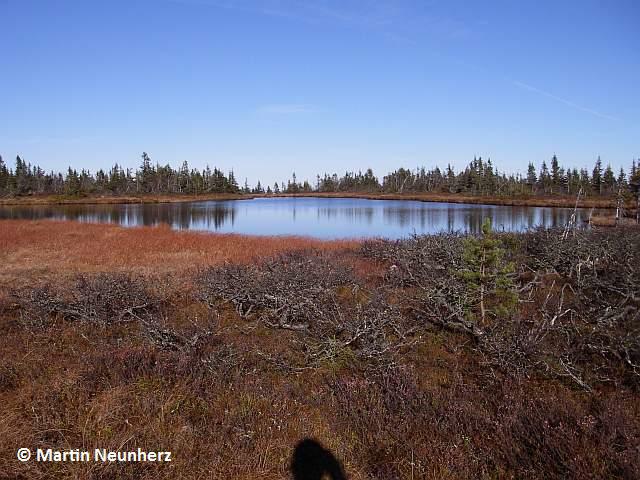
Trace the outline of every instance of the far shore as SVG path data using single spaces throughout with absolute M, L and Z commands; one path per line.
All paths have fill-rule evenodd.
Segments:
M 375 193 L 350 193 L 334 192 L 328 193 L 288 194 L 279 194 L 278 197 L 310 197 L 333 198 L 357 198 L 377 200 L 407 200 L 429 202 L 496 205 L 509 206 L 554 207 L 563 208 L 573 208 L 576 204 L 576 196 L 550 196 L 484 196 L 460 194 L 438 193 L 417 193 L 397 194 Z M 577 205 L 581 208 L 616 209 L 616 198 L 582 198 Z M 625 207 L 633 209 L 633 202 L 628 202 Z
M 83 196 L 47 195 L 35 195 L 8 197 L 0 198 L 0 206 L 5 205 L 64 205 L 87 204 L 141 204 L 174 203 L 213 200 L 234 200 L 251 199 L 261 195 L 252 195 L 216 193 L 217 194 L 185 195 L 166 195 L 158 194 L 128 195 L 95 195 Z
M 514 206 L 573 208 L 576 204 L 575 196 L 564 195 L 544 196 L 487 196 L 441 193 L 412 193 L 400 194 L 336 192 L 326 193 L 313 192 L 293 194 L 225 194 L 221 193 L 194 195 L 161 195 L 155 194 L 112 196 L 107 195 L 99 196 L 86 196 L 76 197 L 60 195 L 24 196 L 0 198 L 0 206 L 21 205 L 63 205 L 86 204 L 143 204 L 172 203 L 214 200 L 243 200 L 267 197 L 273 198 L 308 197 L 331 198 L 356 198 L 376 200 L 409 200 L 413 201 Z M 581 198 L 577 207 L 600 209 L 616 209 L 616 198 Z M 636 207 L 633 201 L 628 201 L 625 205 L 625 209 L 632 210 Z

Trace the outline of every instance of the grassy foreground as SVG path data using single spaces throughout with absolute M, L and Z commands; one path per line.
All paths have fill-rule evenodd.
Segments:
M 640 470 L 640 231 L 580 232 L 563 240 L 562 232 L 544 231 L 495 237 L 506 258 L 515 268 L 510 275 L 518 306 L 480 323 L 471 291 L 459 273 L 466 268 L 466 239 L 455 235 L 428 236 L 399 242 L 322 242 L 308 239 L 266 238 L 174 232 L 164 228 L 126 229 L 114 226 L 53 222 L 1 221 L 0 234 L 0 478 L 183 479 L 205 478 L 288 479 L 293 446 L 304 437 L 316 438 L 341 461 L 350 479 L 479 478 L 639 478 Z M 17 447 L 92 448 L 172 450 L 172 464 L 20 463 L 14 458 Z

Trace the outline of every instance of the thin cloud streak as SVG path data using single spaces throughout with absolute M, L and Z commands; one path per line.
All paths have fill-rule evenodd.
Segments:
M 172 3 L 186 4 L 212 7 L 276 17 L 288 18 L 311 23 L 318 23 L 323 21 L 330 20 L 353 25 L 360 24 L 368 26 L 382 23 L 383 15 L 375 15 L 371 13 L 358 15 L 344 11 L 310 3 L 305 3 L 274 1 L 263 2 L 259 5 L 243 0 L 167 0 Z
M 321 111 L 320 107 L 310 104 L 267 104 L 269 105 L 264 105 L 257 108 L 256 112 L 260 114 L 275 115 L 285 115 L 300 114 L 315 113 Z
M 428 14 L 412 14 L 405 3 L 379 0 L 363 0 L 349 3 L 347 8 L 334 8 L 323 2 L 314 1 L 300 2 L 288 0 L 267 0 L 259 4 L 246 0 L 166 0 L 172 3 L 199 5 L 275 17 L 286 18 L 311 24 L 335 24 L 353 28 L 361 28 L 382 33 L 391 38 L 395 37 L 404 40 L 411 36 L 426 32 L 449 39 L 460 39 L 469 37 L 473 31 L 465 24 L 452 18 L 441 17 Z
M 579 105 L 572 102 L 530 85 L 522 82 L 517 81 L 513 81 L 513 84 L 518 87 L 547 97 L 557 101 L 571 107 L 584 112 L 589 113 L 595 116 L 605 119 L 616 121 L 622 121 L 620 118 L 598 112 L 598 111 Z

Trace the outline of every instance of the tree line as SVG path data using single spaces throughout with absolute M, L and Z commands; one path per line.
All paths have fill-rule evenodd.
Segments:
M 610 165 L 604 166 L 602 160 L 598 157 L 592 170 L 562 167 L 559 162 L 557 156 L 553 155 L 549 165 L 543 160 L 538 171 L 533 163 L 529 163 L 526 175 L 510 174 L 498 171 L 489 159 L 485 161 L 480 157 L 476 157 L 463 170 L 456 172 L 449 164 L 444 171 L 437 167 L 430 169 L 423 167 L 412 170 L 401 168 L 389 173 L 379 181 L 370 168 L 364 173 L 348 172 L 340 178 L 337 174 L 317 176 L 315 191 L 322 192 L 345 192 L 424 193 L 428 192 L 507 196 L 522 195 L 556 195 L 561 194 L 574 195 L 581 191 L 584 196 L 613 196 L 627 194 L 640 184 L 640 165 L 633 159 L 628 176 L 623 167 L 615 173 Z M 306 190 L 305 185 L 296 184 L 294 176 L 293 181 L 288 182 L 287 193 L 295 193 Z
M 190 168 L 186 160 L 178 170 L 168 165 L 153 164 L 146 151 L 142 156 L 142 162 L 137 169 L 124 168 L 116 163 L 109 171 L 99 170 L 94 174 L 84 168 L 80 172 L 69 167 L 64 175 L 60 172 L 46 172 L 38 166 L 33 166 L 17 156 L 14 169 L 9 169 L 0 156 L 0 195 L 16 195 L 51 194 L 77 196 L 95 194 L 188 194 L 223 193 L 236 193 L 240 192 L 233 170 L 226 174 L 217 168 L 212 169 L 208 166 L 201 171 L 195 168 Z
M 117 164 L 107 171 L 101 169 L 94 173 L 84 169 L 78 171 L 69 167 L 64 174 L 60 172 L 46 172 L 38 166 L 33 166 L 17 155 L 14 168 L 9 168 L 0 156 L 0 196 L 50 194 L 76 196 L 102 194 L 120 195 L 125 194 L 188 194 L 195 195 L 213 193 L 263 194 L 328 192 L 391 193 L 456 193 L 499 196 L 530 195 L 574 195 L 581 191 L 584 196 L 614 196 L 627 195 L 640 187 L 640 165 L 633 159 L 628 175 L 623 168 L 616 172 L 598 157 L 592 170 L 562 167 L 555 154 L 548 163 L 543 161 L 538 170 L 533 163 L 529 163 L 526 174 L 508 174 L 495 168 L 490 160 L 476 157 L 463 169 L 456 172 L 449 164 L 443 171 L 438 167 L 427 169 L 423 167 L 414 169 L 398 168 L 379 179 L 370 168 L 363 172 L 347 172 L 343 175 L 331 174 L 317 175 L 313 185 L 307 180 L 299 182 L 294 172 L 288 181 L 265 186 L 259 180 L 255 186 L 249 186 L 247 180 L 240 186 L 233 171 L 226 173 L 219 169 L 207 166 L 203 169 L 190 168 L 186 160 L 178 169 L 152 162 L 146 151 L 142 155 L 140 164 L 137 169 L 125 168 Z

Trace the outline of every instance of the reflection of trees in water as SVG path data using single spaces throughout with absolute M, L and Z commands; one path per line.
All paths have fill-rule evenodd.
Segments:
M 135 209 L 129 209 L 128 216 L 128 225 L 148 225 L 167 224 L 177 229 L 219 230 L 227 223 L 235 224 L 236 206 L 230 202 L 208 202 L 199 204 L 182 203 L 150 205 L 137 205 Z
M 477 232 L 481 231 L 482 220 L 487 216 L 494 217 L 493 207 L 480 207 L 474 206 L 470 208 L 455 206 L 448 206 L 423 205 L 412 208 L 390 206 L 383 209 L 384 224 L 396 225 L 404 229 L 412 227 L 418 232 L 462 231 Z
M 354 223 L 363 223 L 372 224 L 375 216 L 375 209 L 371 207 L 317 207 L 317 218 L 320 219 L 335 220 L 339 218 L 346 219 Z
M 13 219 L 27 219 L 31 220 L 44 219 L 69 220 L 96 223 L 110 223 L 128 226 L 155 226 L 161 224 L 166 224 L 179 229 L 193 229 L 218 230 L 228 223 L 235 224 L 236 208 L 232 202 L 207 202 L 200 204 L 179 203 L 169 204 L 137 204 L 115 205 L 67 205 L 0 208 L 0 218 Z
M 389 206 L 383 209 L 383 217 L 385 224 L 397 225 L 402 228 L 412 227 L 418 231 L 427 232 L 446 231 L 450 232 L 459 231 L 465 231 L 471 233 L 478 233 L 482 231 L 482 224 L 484 219 L 490 217 L 496 231 L 520 231 L 539 226 L 549 227 L 565 225 L 572 213 L 571 209 L 532 207 L 486 206 L 479 205 L 467 206 L 454 205 L 445 207 L 424 205 L 413 208 Z M 588 210 L 581 210 L 578 217 L 587 219 Z
M 315 206 L 317 221 L 327 220 L 346 232 L 350 225 L 365 224 L 370 226 L 372 234 L 384 235 L 387 228 L 398 228 L 408 233 L 415 231 L 419 233 L 465 231 L 479 234 L 484 217 L 490 217 L 496 231 L 520 231 L 539 226 L 565 226 L 573 210 L 566 208 L 560 209 L 536 207 L 511 207 L 475 205 L 454 205 L 432 204 L 409 205 L 400 203 L 384 202 L 369 204 L 357 201 L 351 206 L 343 204 Z M 216 231 L 234 225 L 238 217 L 247 214 L 245 224 L 251 228 L 250 219 L 258 207 L 249 201 L 237 202 L 206 202 L 162 204 L 89 205 L 0 206 L 0 218 L 37 220 L 46 218 L 99 223 L 110 223 L 131 226 L 167 224 L 176 229 L 192 229 Z M 298 213 L 295 204 L 282 203 L 282 207 L 290 211 L 294 223 Z M 578 210 L 578 220 L 580 224 L 589 218 L 590 209 Z M 271 212 L 260 210 L 261 216 L 266 214 L 266 221 Z M 302 209 L 312 216 L 313 210 Z

